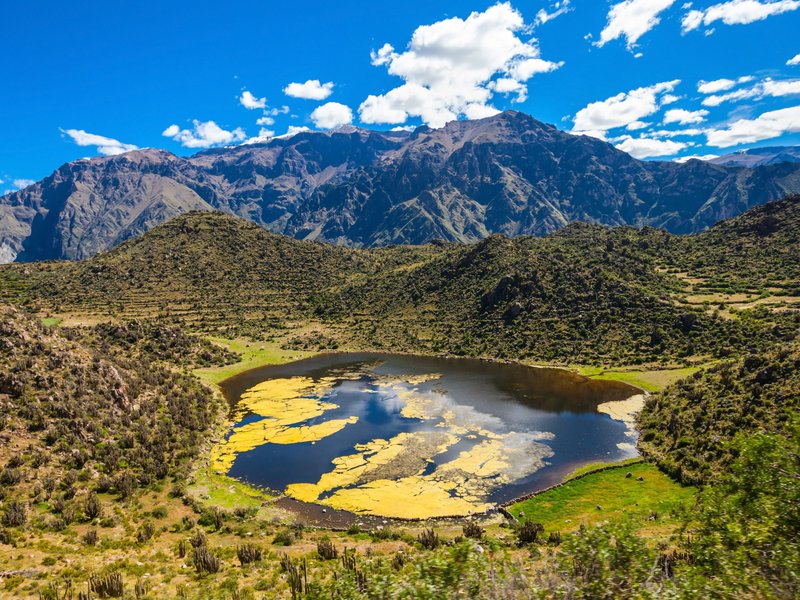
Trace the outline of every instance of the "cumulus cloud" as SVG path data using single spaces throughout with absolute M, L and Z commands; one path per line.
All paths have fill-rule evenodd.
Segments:
M 797 54 L 786 62 L 787 67 L 788 66 L 793 66 L 800 65 L 800 54 Z
M 743 84 L 751 81 L 755 78 L 751 76 L 744 76 L 734 80 L 724 78 L 710 81 L 706 81 L 702 80 L 698 82 L 697 91 L 703 94 L 712 94 L 731 89 L 738 84 Z
M 599 131 L 606 131 L 613 128 L 627 126 L 655 113 L 664 105 L 674 101 L 675 97 L 669 94 L 680 83 L 678 79 L 620 93 L 605 100 L 591 103 L 577 113 L 574 118 L 573 131 L 590 135 Z
M 246 145 L 250 145 L 260 143 L 267 143 L 275 137 L 275 131 L 262 127 L 259 131 L 258 135 L 253 137 L 248 138 L 241 144 Z
M 12 183 L 13 183 L 14 187 L 20 190 L 25 188 L 37 182 L 31 179 L 27 179 L 17 178 L 19 179 L 14 179 Z
M 734 90 L 725 94 L 716 94 L 706 97 L 702 102 L 703 106 L 716 107 L 726 102 L 737 101 L 745 99 L 761 99 L 767 97 L 779 97 L 800 94 L 800 79 L 784 80 L 775 80 L 767 78 L 750 87 Z
M 701 109 L 695 111 L 691 111 L 683 109 L 672 109 L 665 112 L 663 122 L 664 124 L 677 123 L 682 125 L 693 124 L 697 124 L 703 122 L 709 113 L 709 111 Z
M 671 140 L 663 140 L 647 137 L 640 137 L 636 138 L 629 136 L 624 136 L 621 142 L 615 144 L 617 148 L 639 159 L 654 157 L 673 156 L 690 145 L 683 142 L 678 142 Z
M 534 25 L 542 25 L 572 10 L 571 4 L 571 0 L 561 0 L 553 3 L 549 12 L 544 8 L 539 10 L 535 16 Z
M 266 97 L 259 98 L 255 97 L 250 91 L 244 90 L 239 99 L 241 105 L 248 109 L 264 109 L 266 106 Z
M 660 23 L 660 14 L 674 4 L 675 0 L 625 0 L 612 6 L 608 14 L 606 26 L 600 33 L 600 39 L 594 44 L 600 48 L 607 43 L 622 37 L 626 38 L 627 48 L 632 49 L 640 37 L 652 29 Z
M 291 97 L 313 100 L 323 100 L 327 98 L 332 94 L 334 83 L 332 82 L 321 83 L 320 80 L 308 80 L 303 83 L 293 82 L 288 84 L 283 90 L 284 94 Z
M 353 112 L 349 107 L 343 104 L 335 102 L 329 102 L 316 108 L 310 115 L 311 119 L 318 128 L 329 129 L 352 123 L 353 117 Z
M 714 159 L 719 157 L 719 155 L 713 154 L 706 154 L 702 155 L 691 155 L 679 157 L 674 159 L 673 162 L 680 163 L 684 163 L 694 159 L 697 160 L 706 161 Z
M 176 124 L 171 125 L 163 131 L 162 135 L 178 142 L 183 146 L 189 148 L 206 148 L 240 142 L 246 139 L 245 131 L 239 128 L 229 131 L 222 128 L 213 121 L 202 122 L 197 120 L 193 120 L 193 129 L 182 129 Z
M 626 129 L 630 131 L 635 131 L 649 127 L 650 123 L 636 120 L 626 125 Z
M 256 124 L 262 126 L 270 126 L 274 124 L 275 123 L 275 119 L 274 118 L 270 116 L 265 115 L 256 120 Z
M 731 0 L 716 4 L 704 9 L 687 11 L 682 20 L 682 28 L 684 32 L 695 30 L 703 26 L 708 26 L 718 20 L 727 25 L 748 24 L 776 15 L 800 9 L 800 0 Z
M 99 154 L 110 156 L 138 149 L 138 146 L 121 142 L 118 140 L 100 135 L 89 133 L 83 130 L 73 129 L 61 130 L 63 134 L 69 136 L 78 146 L 96 146 Z
M 711 130 L 706 133 L 708 145 L 723 148 L 748 143 L 752 143 L 775 138 L 787 133 L 800 133 L 800 106 L 795 106 L 778 110 L 766 112 L 754 119 L 741 119 L 732 123 L 725 128 L 716 130 Z
M 497 4 L 482 12 L 473 12 L 465 19 L 455 17 L 417 28 L 404 52 L 398 52 L 389 43 L 371 54 L 372 65 L 386 67 L 389 73 L 401 78 L 404 83 L 384 94 L 370 96 L 359 106 L 360 119 L 366 123 L 402 124 L 410 117 L 419 117 L 430 126 L 439 127 L 461 116 L 472 118 L 497 112 L 489 103 L 494 93 L 513 93 L 519 101 L 527 96 L 527 81 L 536 74 L 555 70 L 563 64 L 542 59 L 536 40 L 523 41 L 519 36 L 529 31 L 520 13 L 507 2 Z
M 286 133 L 277 137 L 282 138 L 289 138 L 300 133 L 311 131 L 309 127 L 303 126 L 289 126 Z

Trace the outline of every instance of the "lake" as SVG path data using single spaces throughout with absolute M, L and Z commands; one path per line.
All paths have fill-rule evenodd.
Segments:
M 214 469 L 246 482 L 287 494 L 293 501 L 356 514 L 403 518 L 422 518 L 464 515 L 484 512 L 496 504 L 552 485 L 579 466 L 589 463 L 615 461 L 636 456 L 634 431 L 613 408 L 641 391 L 623 383 L 593 380 L 568 371 L 475 360 L 369 353 L 324 354 L 297 362 L 252 370 L 223 382 L 223 392 L 231 404 L 235 426 L 213 451 L 212 462 Z

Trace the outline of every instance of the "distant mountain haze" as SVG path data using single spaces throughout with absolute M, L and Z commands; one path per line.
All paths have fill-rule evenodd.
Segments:
M 656 226 L 675 233 L 697 232 L 720 220 L 800 190 L 800 164 L 785 162 L 755 166 L 728 166 L 695 160 L 684 163 L 640 161 L 598 139 L 569 134 L 524 114 L 510 111 L 486 119 L 453 122 L 440 129 L 421 127 L 413 132 L 379 132 L 351 127 L 325 132 L 306 132 L 266 143 L 214 149 L 183 159 L 163 150 L 149 149 L 67 163 L 38 183 L 0 198 L 0 262 L 86 258 L 109 249 L 177 215 L 194 210 L 216 210 L 244 217 L 272 231 L 296 238 L 360 247 L 422 243 L 435 239 L 467 242 L 499 233 L 509 236 L 546 234 L 577 220 L 611 225 Z
M 790 146 L 770 146 L 772 147 L 753 148 L 740 151 L 712 159 L 708 161 L 719 165 L 753 167 L 767 165 L 778 164 L 783 162 L 800 163 L 800 147 Z

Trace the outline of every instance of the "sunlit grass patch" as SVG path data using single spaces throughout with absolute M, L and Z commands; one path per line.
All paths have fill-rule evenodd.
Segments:
M 206 505 L 227 509 L 243 508 L 245 509 L 258 508 L 265 502 L 273 498 L 269 493 L 232 478 L 212 472 L 210 469 L 205 468 L 200 470 L 195 474 L 194 481 L 187 489 L 188 493 Z
M 707 365 L 700 365 L 680 368 L 642 371 L 636 370 L 607 370 L 601 367 L 578 367 L 577 372 L 593 379 L 618 381 L 629 384 L 649 392 L 657 391 L 674 382 L 689 376 Z
M 218 344 L 233 352 L 240 354 L 242 359 L 238 362 L 230 365 L 197 369 L 193 372 L 204 381 L 211 384 L 216 384 L 245 371 L 265 365 L 274 364 L 280 364 L 312 356 L 312 352 L 282 349 L 277 341 L 254 341 L 239 339 L 228 339 L 217 337 L 206 338 L 213 343 Z
M 640 517 L 644 520 L 652 516 L 656 522 L 677 522 L 672 513 L 692 503 L 696 489 L 680 485 L 649 463 L 625 465 L 569 481 L 562 486 L 545 492 L 509 507 L 509 511 L 518 519 L 542 523 L 547 531 L 556 530 L 566 532 L 577 529 L 581 524 L 592 525 L 632 517 Z

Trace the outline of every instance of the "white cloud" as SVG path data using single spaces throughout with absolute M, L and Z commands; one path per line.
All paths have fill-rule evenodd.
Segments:
M 711 160 L 719 157 L 719 155 L 713 154 L 706 154 L 702 155 L 691 155 L 679 157 L 674 159 L 673 162 L 680 163 L 684 163 L 694 159 L 698 160 L 705 161 Z
M 594 44 L 600 48 L 607 43 L 618 38 L 625 37 L 628 49 L 632 49 L 640 37 L 649 31 L 660 23 L 659 14 L 674 4 L 675 0 L 625 0 L 612 6 L 608 14 L 606 26 L 600 33 L 600 39 Z
M 289 126 L 286 133 L 277 137 L 284 139 L 292 137 L 300 133 L 311 131 L 309 127 L 303 126 Z
M 800 79 L 779 81 L 775 81 L 769 78 L 763 82 L 762 87 L 763 94 L 766 96 L 779 97 L 790 95 L 800 94 Z
M 800 65 L 800 54 L 798 54 L 793 57 L 789 59 L 786 63 L 787 66 L 793 66 Z
M 244 90 L 239 99 L 241 105 L 248 109 L 264 109 L 266 106 L 266 97 L 259 98 L 255 97 L 250 91 Z
M 13 185 L 18 189 L 23 189 L 37 182 L 31 179 L 24 179 L 20 178 L 13 180 Z
M 353 117 L 352 110 L 347 106 L 343 104 L 335 102 L 329 102 L 318 107 L 312 112 L 310 116 L 316 127 L 324 129 L 330 129 L 352 123 Z
M 275 137 L 275 131 L 267 129 L 262 127 L 259 131 L 258 135 L 247 139 L 243 143 L 243 145 L 248 145 L 260 143 L 264 143 L 268 142 Z
M 554 2 L 550 13 L 545 9 L 540 9 L 535 16 L 534 25 L 542 25 L 572 10 L 571 4 L 570 0 L 563 0 Z
M 723 91 L 730 90 L 738 84 L 748 83 L 755 78 L 751 76 L 742 76 L 735 80 L 725 79 L 726 78 L 709 81 L 702 80 L 698 82 L 697 91 L 703 94 L 714 94 Z
M 403 124 L 409 117 L 420 117 L 428 126 L 439 127 L 462 116 L 486 115 L 497 111 L 489 103 L 494 93 L 515 93 L 518 100 L 527 96 L 526 82 L 535 74 L 554 70 L 564 64 L 541 59 L 536 40 L 523 41 L 519 36 L 527 33 L 529 29 L 518 11 L 506 2 L 497 4 L 482 12 L 473 12 L 465 19 L 454 17 L 416 28 L 405 52 L 396 52 L 392 45 L 386 44 L 371 55 L 372 65 L 385 66 L 390 74 L 400 77 L 405 83 L 381 95 L 370 95 L 359 107 L 360 118 L 365 123 Z
M 664 124 L 677 123 L 682 125 L 702 123 L 710 112 L 702 109 L 694 111 L 691 111 L 683 109 L 672 109 L 665 112 L 663 122 Z
M 800 94 L 800 79 L 795 79 L 776 81 L 770 78 L 767 78 L 751 87 L 735 90 L 725 94 L 713 95 L 706 97 L 701 103 L 706 106 L 715 107 L 727 102 L 753 98 L 758 99 L 766 97 L 781 97 L 791 95 Z
M 162 135 L 170 138 L 178 142 L 183 146 L 189 148 L 207 148 L 215 146 L 224 145 L 245 140 L 247 136 L 241 128 L 237 128 L 231 131 L 226 130 L 222 128 L 213 121 L 201 122 L 197 120 L 193 120 L 193 129 L 182 129 L 177 125 L 173 124 L 163 131 Z
M 731 89 L 736 85 L 736 81 L 722 78 L 717 80 L 709 81 L 702 80 L 698 82 L 697 89 L 699 93 L 706 94 L 711 94 Z
M 97 146 L 97 150 L 99 154 L 110 156 L 138 149 L 138 146 L 121 142 L 118 140 L 95 134 L 89 133 L 83 130 L 72 129 L 60 130 L 72 139 L 78 146 Z
M 711 130 L 707 132 L 708 145 L 716 147 L 728 147 L 746 143 L 752 143 L 778 137 L 786 133 L 795 133 L 800 132 L 800 106 L 796 106 L 778 110 L 766 112 L 754 119 L 741 119 L 732 123 L 725 129 Z
M 624 136 L 623 142 L 615 144 L 617 148 L 639 159 L 653 157 L 671 156 L 686 148 L 690 144 L 668 140 L 661 140 L 645 137 L 634 138 L 630 136 Z
M 291 97 L 313 100 L 324 100 L 332 94 L 334 84 L 331 82 L 322 83 L 318 80 L 308 80 L 303 83 L 291 82 L 283 90 L 284 94 Z
M 630 131 L 634 131 L 646 128 L 650 125 L 650 123 L 636 120 L 626 125 L 626 129 Z
M 256 124 L 262 126 L 270 126 L 274 124 L 275 123 L 275 119 L 273 117 L 265 115 L 256 120 Z
M 684 32 L 695 30 L 703 26 L 708 26 L 717 21 L 721 21 L 727 25 L 748 24 L 776 15 L 800 9 L 800 0 L 731 0 L 727 2 L 718 3 L 702 10 L 691 10 L 686 13 L 682 21 L 682 28 Z
M 591 103 L 581 110 L 575 115 L 573 130 L 577 132 L 604 131 L 615 128 L 629 125 L 657 112 L 666 103 L 675 98 L 668 94 L 679 84 L 679 79 L 620 93 L 605 100 Z
M 756 97 L 760 95 L 759 89 L 755 87 L 732 91 L 726 94 L 717 95 L 717 94 L 706 97 L 702 102 L 703 106 L 715 107 L 730 101 L 734 101 Z

